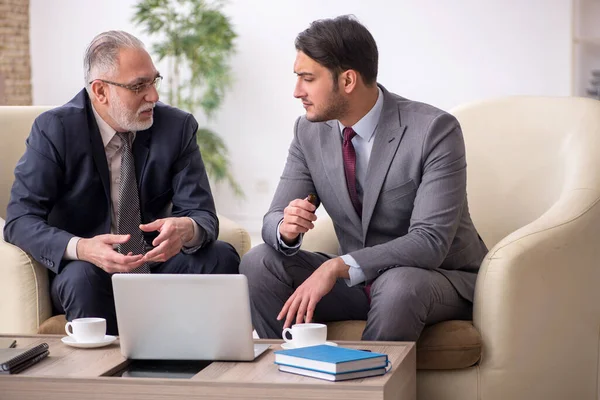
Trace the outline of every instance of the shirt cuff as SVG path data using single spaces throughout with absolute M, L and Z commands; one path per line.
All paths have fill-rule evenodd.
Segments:
M 72 237 L 68 243 L 64 253 L 63 258 L 65 260 L 79 260 L 77 252 L 77 247 L 78 241 L 82 238 L 78 237 Z
M 352 256 L 347 254 L 339 257 L 344 261 L 344 263 L 350 267 L 348 273 L 349 271 L 350 279 L 344 279 L 348 286 L 354 286 L 358 284 L 366 281 L 366 277 L 360 266 Z
M 203 243 L 204 239 L 204 231 L 196 222 L 196 221 L 189 217 L 186 218 L 188 218 L 192 221 L 193 229 L 193 235 L 192 239 L 187 242 L 183 244 L 183 247 L 188 248 L 192 248 L 200 246 Z
M 277 226 L 277 238 L 279 245 L 280 250 L 285 254 L 290 256 L 296 254 L 300 249 L 302 242 L 303 235 L 301 234 L 298 236 L 296 245 L 291 246 L 287 245 L 283 240 L 280 233 L 280 225 L 282 224 L 283 220 L 281 220 Z

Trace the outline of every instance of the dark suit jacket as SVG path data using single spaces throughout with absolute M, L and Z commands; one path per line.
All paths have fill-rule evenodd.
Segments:
M 342 141 L 337 121 L 311 123 L 304 116 L 298 119 L 285 168 L 270 208 L 264 219 L 263 240 L 283 252 L 290 254 L 278 244 L 277 227 L 283 216 L 283 210 L 292 199 L 305 198 L 309 193 L 316 193 L 332 219 L 340 246 L 340 254 L 350 254 L 360 265 L 368 280 L 373 280 L 390 268 L 408 266 L 438 270 L 448 278 L 464 298 L 472 301 L 477 271 L 487 251 L 470 218 L 466 193 L 466 170 L 465 149 L 460 125 L 454 117 L 429 105 L 408 100 L 391 93 L 381 86 L 384 97 L 383 108 L 377 127 L 364 185 L 362 220 L 353 208 L 346 185 L 342 153 Z
M 62 259 L 69 240 L 74 236 L 88 238 L 110 232 L 111 222 L 110 179 L 105 151 L 87 91 L 82 90 L 67 104 L 41 114 L 35 121 L 26 143 L 26 151 L 15 168 L 15 178 L 8 207 L 4 236 L 7 241 L 21 248 L 57 274 L 65 263 Z M 165 216 L 190 217 L 205 230 L 204 244 L 215 240 L 218 235 L 218 221 L 206 172 L 196 141 L 197 122 L 192 115 L 158 102 L 154 110 L 154 123 L 150 129 L 137 132 L 133 147 L 140 198 L 142 224 Z M 150 242 L 154 237 L 148 236 L 145 241 Z

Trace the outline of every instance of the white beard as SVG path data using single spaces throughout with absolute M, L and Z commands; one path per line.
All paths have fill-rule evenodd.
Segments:
M 111 103 L 108 109 L 108 113 L 117 125 L 126 131 L 130 131 L 134 132 L 141 131 L 148 129 L 153 125 L 153 117 L 147 120 L 139 120 L 139 115 L 142 111 L 146 111 L 154 108 L 155 104 L 153 103 L 147 103 L 142 105 L 139 109 L 134 112 L 132 112 L 124 105 L 116 91 L 111 88 L 112 93 Z

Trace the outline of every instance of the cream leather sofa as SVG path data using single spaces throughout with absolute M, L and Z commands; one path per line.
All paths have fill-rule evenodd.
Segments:
M 418 400 L 564 400 L 568 399 L 587 400 L 598 399 L 599 384 L 600 282 L 600 102 L 591 99 L 514 97 L 466 105 L 453 111 L 463 127 L 467 151 L 469 205 L 474 222 L 490 251 L 482 263 L 476 287 L 473 325 L 481 335 L 483 345 L 481 359 L 469 368 L 417 370 Z M 336 253 L 337 244 L 330 219 L 324 218 L 304 239 L 303 248 Z M 364 325 L 361 320 L 331 324 L 329 339 L 359 339 Z M 428 341 L 440 342 L 429 333 Z M 449 334 L 442 329 L 433 335 Z M 418 346 L 417 360 L 422 354 Z
M 2 299 L 0 303 L 0 333 L 61 333 L 64 329 L 65 320 L 63 315 L 52 318 L 47 269 L 16 247 L 3 241 L 0 234 L 0 292 Z M 0 106 L 0 226 L 4 226 L 2 220 L 6 214 L 6 208 L 10 195 L 10 191 L 14 178 L 13 171 L 18 160 L 25 150 L 25 142 L 35 118 L 42 112 L 52 107 L 22 106 Z M 220 229 L 219 239 L 231 243 L 241 256 L 250 249 L 250 237 L 246 230 L 227 218 L 219 215 Z

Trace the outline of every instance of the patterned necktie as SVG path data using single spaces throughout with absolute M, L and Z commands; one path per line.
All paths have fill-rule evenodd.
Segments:
M 117 234 L 131 234 L 130 241 L 122 244 L 118 244 L 118 252 L 122 254 L 127 254 L 131 251 L 133 255 L 144 254 L 144 242 L 142 232 L 139 227 L 141 220 L 139 196 L 136 177 L 134 160 L 129 141 L 129 132 L 117 132 L 117 136 L 121 139 L 122 145 L 122 151 L 120 173 L 120 181 L 118 205 L 117 230 Z M 150 273 L 150 269 L 146 262 L 142 265 L 130 272 L 134 273 Z
M 343 143 L 343 156 L 344 168 L 347 186 L 350 198 L 355 209 L 360 218 L 362 216 L 362 205 L 357 192 L 356 183 L 356 155 L 354 147 L 352 143 L 352 139 L 357 133 L 350 127 L 345 127 L 343 131 L 344 138 Z
M 357 192 L 356 185 L 356 155 L 354 147 L 351 141 L 356 134 L 356 132 L 350 127 L 346 127 L 343 131 L 344 138 L 343 143 L 343 156 L 345 175 L 349 194 L 354 207 L 358 215 L 362 218 L 362 205 Z M 367 297 L 369 304 L 371 303 L 371 283 L 367 283 L 363 288 Z

